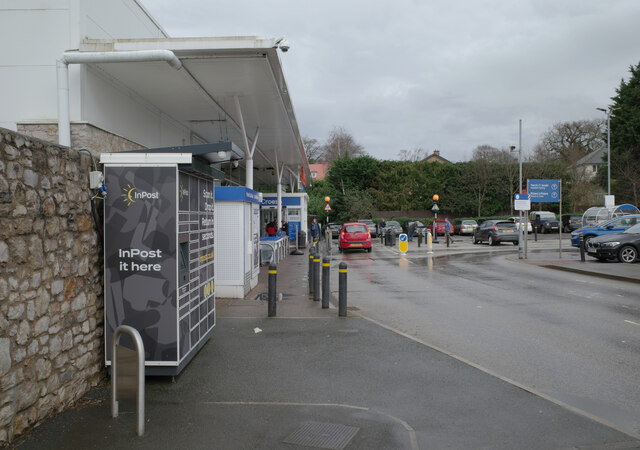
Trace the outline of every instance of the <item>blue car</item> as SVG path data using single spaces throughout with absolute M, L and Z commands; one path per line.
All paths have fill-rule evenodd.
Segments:
M 571 235 L 571 241 L 573 247 L 580 247 L 580 235 L 582 232 L 585 245 L 591 239 L 598 236 L 615 233 L 619 233 L 640 222 L 640 214 L 636 214 L 632 215 L 625 215 L 614 218 L 597 226 L 581 228 L 572 232 Z

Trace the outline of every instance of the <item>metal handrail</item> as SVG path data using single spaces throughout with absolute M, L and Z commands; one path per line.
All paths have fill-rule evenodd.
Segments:
M 137 436 L 144 436 L 145 394 L 145 358 L 144 345 L 141 337 L 138 331 L 131 326 L 121 325 L 114 332 L 112 340 L 112 362 L 111 366 L 112 372 L 112 400 L 111 404 L 112 416 L 114 418 L 118 417 L 117 384 L 117 364 L 116 349 L 119 338 L 122 334 L 128 334 L 134 342 L 136 349 L 138 359 L 137 363 L 138 367 L 137 392 L 136 400 L 137 408 Z

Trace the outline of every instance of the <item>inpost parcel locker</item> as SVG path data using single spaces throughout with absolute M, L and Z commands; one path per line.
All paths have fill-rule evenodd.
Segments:
M 216 295 L 220 298 L 243 298 L 253 288 L 258 284 L 258 277 L 260 269 L 259 251 L 260 227 L 260 198 L 261 194 L 254 190 L 240 186 L 224 187 L 216 186 L 215 191 L 216 208 L 215 223 L 216 234 L 215 251 L 218 263 L 215 267 L 216 287 Z
M 102 155 L 105 183 L 108 192 L 104 206 L 105 324 L 105 357 L 107 366 L 111 364 L 111 339 L 116 328 L 121 325 L 129 325 L 138 330 L 144 343 L 146 375 L 174 375 L 179 373 L 211 336 L 215 322 L 214 267 L 214 179 L 194 170 L 182 170 L 180 166 L 191 168 L 191 154 L 118 153 Z M 128 336 L 123 336 L 122 343 L 127 346 Z

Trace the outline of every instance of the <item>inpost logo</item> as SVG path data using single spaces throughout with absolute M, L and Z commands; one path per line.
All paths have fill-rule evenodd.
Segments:
M 154 192 L 138 191 L 136 187 L 129 184 L 123 189 L 124 193 L 122 194 L 123 200 L 127 206 L 130 206 L 138 200 L 141 199 L 159 199 L 159 192 Z

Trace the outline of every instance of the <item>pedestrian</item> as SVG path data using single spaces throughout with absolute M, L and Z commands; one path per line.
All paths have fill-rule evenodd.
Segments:
M 288 233 L 288 223 L 285 221 L 283 221 L 281 229 L 284 233 L 286 236 Z
M 414 222 L 410 222 L 408 228 L 408 241 L 413 241 L 413 237 L 416 229 L 417 227 L 417 221 L 412 221 Z
M 275 236 L 276 234 L 276 226 L 274 221 L 272 221 L 266 224 L 265 231 L 266 231 L 268 236 Z
M 380 223 L 380 228 L 382 229 L 386 228 L 386 223 L 384 219 L 385 218 L 383 218 Z
M 311 235 L 314 243 L 315 243 L 319 240 L 321 232 L 320 226 L 317 220 L 318 219 L 314 217 L 311 226 Z
M 452 226 L 448 219 L 445 219 L 445 233 L 446 239 L 448 239 L 452 244 L 454 241 L 451 236 L 452 234 Z

